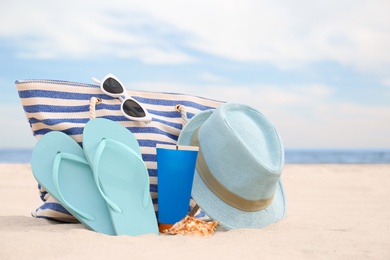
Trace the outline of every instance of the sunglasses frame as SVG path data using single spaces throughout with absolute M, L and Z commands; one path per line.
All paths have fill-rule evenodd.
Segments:
M 128 94 L 124 86 L 120 80 L 112 74 L 110 73 L 105 76 L 101 81 L 93 77 L 92 78 L 93 81 L 99 85 L 103 93 L 109 96 L 117 98 L 121 101 L 121 111 L 123 115 L 127 118 L 136 121 L 145 122 L 149 123 L 152 119 L 152 118 L 147 110 L 136 100 L 129 95 Z M 133 101 L 135 103 L 144 111 L 145 115 L 146 116 L 140 117 L 134 117 L 127 114 L 124 110 L 124 105 L 127 100 Z M 105 90 L 103 86 L 105 81 L 110 78 L 111 78 L 118 82 L 122 88 L 122 92 L 120 93 L 111 93 Z

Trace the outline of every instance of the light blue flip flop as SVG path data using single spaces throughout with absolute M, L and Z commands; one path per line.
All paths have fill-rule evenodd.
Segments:
M 95 184 L 93 173 L 81 147 L 71 137 L 61 132 L 53 131 L 44 135 L 36 144 L 33 151 L 31 161 L 32 170 L 35 178 L 53 197 L 75 217 L 89 229 L 102 233 L 110 235 L 116 235 L 112 226 L 107 205 Z
M 117 235 L 137 235 L 150 233 L 159 234 L 157 221 L 149 189 L 149 178 L 146 166 L 142 159 L 139 145 L 135 137 L 131 132 L 121 125 L 108 119 L 97 118 L 89 121 L 86 125 L 83 132 L 83 144 L 84 152 L 93 170 L 95 178 L 96 185 L 109 206 L 112 224 Z

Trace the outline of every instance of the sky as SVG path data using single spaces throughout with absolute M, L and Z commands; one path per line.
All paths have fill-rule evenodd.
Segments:
M 390 0 L 330 0 L 326 1 L 310 0 L 293 1 L 287 0 L 270 1 L 252 0 L 142 1 L 125 0 L 95 1 L 20 0 L 8 1 L 0 0 L 0 148 L 32 148 L 36 143 L 26 118 L 14 84 L 15 80 L 30 79 L 52 79 L 91 83 L 91 77 L 103 78 L 107 73 L 113 73 L 130 89 L 186 93 L 226 101 L 245 103 L 257 109 L 269 118 L 277 128 L 286 148 L 390 148 Z

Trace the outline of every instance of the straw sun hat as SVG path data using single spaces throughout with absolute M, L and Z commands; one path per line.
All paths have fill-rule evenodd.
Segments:
M 208 110 L 195 115 L 181 131 L 178 141 L 178 145 L 188 145 L 199 146 L 199 150 L 192 191 L 192 197 L 211 219 L 219 221 L 222 226 L 228 229 L 243 228 L 261 228 L 273 223 L 285 217 L 286 207 L 284 191 L 280 178 L 284 163 L 284 152 L 281 139 L 274 125 L 260 112 L 249 106 L 236 103 L 224 103 L 214 110 Z

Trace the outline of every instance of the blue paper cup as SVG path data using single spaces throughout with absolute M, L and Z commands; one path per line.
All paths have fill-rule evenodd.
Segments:
M 199 148 L 194 146 L 184 146 L 166 145 L 158 144 L 156 148 L 157 160 L 158 188 L 158 219 L 160 230 L 160 232 L 171 227 L 171 226 L 185 217 L 189 210 L 189 206 L 196 162 L 198 151 Z

